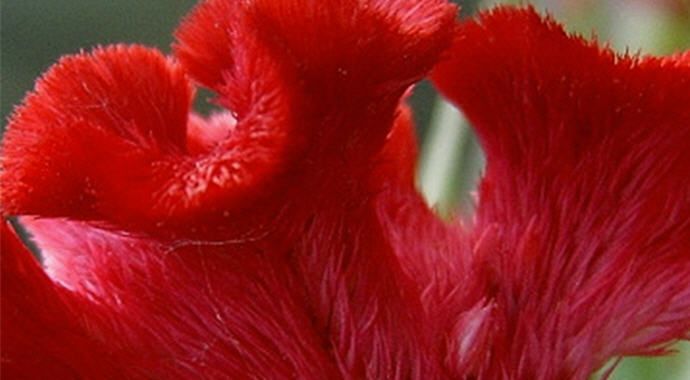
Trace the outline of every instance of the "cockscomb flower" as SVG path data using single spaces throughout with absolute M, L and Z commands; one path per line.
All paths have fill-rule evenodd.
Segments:
M 529 8 L 499 8 L 460 24 L 455 7 L 440 0 L 351 1 L 345 0 L 205 0 L 193 10 L 177 31 L 173 58 L 142 46 L 110 46 L 64 58 L 41 78 L 11 119 L 2 144 L 2 213 L 20 216 L 44 255 L 44 271 L 6 223 L 2 226 L 2 374 L 8 378 L 485 379 L 585 379 L 613 357 L 663 354 L 671 341 L 688 337 L 690 318 L 690 53 L 664 58 L 621 56 L 564 32 L 560 26 Z M 442 93 L 464 110 L 476 127 L 488 159 L 474 219 L 465 225 L 438 220 L 414 189 L 415 141 L 405 97 L 413 84 L 429 75 Z M 205 118 L 190 111 L 195 84 L 211 89 L 224 110 Z

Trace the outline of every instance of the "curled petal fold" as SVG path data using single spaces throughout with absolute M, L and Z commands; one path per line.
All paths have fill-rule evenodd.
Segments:
M 533 9 L 500 8 L 457 26 L 456 7 L 440 0 L 206 0 L 196 7 L 177 30 L 174 59 L 145 47 L 117 45 L 66 57 L 48 71 L 14 114 L 2 142 L 0 212 L 20 215 L 44 254 L 45 273 L 8 224 L 2 223 L 2 376 L 46 378 L 165 378 L 446 379 L 584 379 L 613 356 L 663 353 L 672 340 L 689 337 L 690 321 L 690 52 L 663 58 L 621 56 L 566 33 L 554 21 L 540 17 Z M 416 144 L 410 111 L 404 104 L 405 92 L 441 59 L 431 75 L 442 92 L 465 111 L 476 127 L 489 160 L 473 224 L 449 226 L 430 211 L 414 187 Z M 191 112 L 193 81 L 214 91 L 223 110 L 206 117 Z
M 273 50 L 297 68 L 309 87 L 317 87 L 320 93 L 336 95 L 342 100 L 343 92 L 363 97 L 379 97 L 388 93 L 402 90 L 422 77 L 431 67 L 440 53 L 450 41 L 456 11 L 455 7 L 444 1 L 374 1 L 365 3 L 354 0 L 331 0 L 327 1 L 297 0 L 256 0 L 248 10 L 262 38 L 266 39 Z
M 0 178 L 3 184 L 2 205 L 5 213 L 106 221 L 131 230 L 158 229 L 188 225 L 190 220 L 217 220 L 261 195 L 261 189 L 278 171 L 286 156 L 287 132 L 282 128 L 270 129 L 270 125 L 283 123 L 281 107 L 264 98 L 254 114 L 236 122 L 229 116 L 216 116 L 207 122 L 195 116 L 187 120 L 193 91 L 182 68 L 156 51 L 141 47 L 117 45 L 64 58 L 43 77 L 12 118 L 3 142 L 2 173 Z
M 383 1 L 361 2 L 353 0 L 314 1 L 310 0 L 248 1 L 207 0 L 197 7 L 176 32 L 178 42 L 175 46 L 176 54 L 198 82 L 221 92 L 226 83 L 242 75 L 242 60 L 256 50 L 267 49 L 263 54 L 268 54 L 281 64 L 299 72 L 300 81 L 306 82 L 306 86 L 327 86 L 337 91 L 352 86 L 362 97 L 364 88 L 379 87 L 383 90 L 401 90 L 422 77 L 449 42 L 456 11 L 455 7 L 444 1 Z
M 690 57 L 687 53 L 665 58 L 622 56 L 568 34 L 552 20 L 541 18 L 533 9 L 499 8 L 461 26 L 445 61 L 435 68 L 433 79 L 442 92 L 466 112 L 476 128 L 489 160 L 482 184 L 475 233 L 496 247 L 476 260 L 492 274 L 486 288 L 497 301 L 500 335 L 494 335 L 493 357 L 503 363 L 492 363 L 490 368 L 505 368 L 520 378 L 584 378 L 611 356 L 658 353 L 670 340 L 684 337 L 690 329 L 690 189 L 688 174 L 690 163 Z
M 8 190 L 2 194 L 3 213 L 106 221 L 126 230 L 203 235 L 221 224 L 234 233 L 267 222 L 289 202 L 273 193 L 274 188 L 291 188 L 295 182 L 312 183 L 301 176 L 324 173 L 308 164 L 319 161 L 321 167 L 346 161 L 351 169 L 369 171 L 370 161 L 382 148 L 393 124 L 399 101 L 408 86 L 423 76 L 450 40 L 456 8 L 441 1 L 360 3 L 344 1 L 331 4 L 305 1 L 238 2 L 222 0 L 208 0 L 197 7 L 178 30 L 175 50 L 180 63 L 164 58 L 160 53 L 138 46 L 113 46 L 64 58 L 45 75 L 12 118 L 3 146 L 2 180 Z M 233 124 L 210 131 L 218 123 L 188 116 L 193 92 L 185 73 L 218 92 L 218 103 L 227 108 Z M 233 217 L 257 204 L 263 211 L 251 214 L 255 221 L 238 221 Z M 205 227 L 189 230 L 184 227 L 197 220 L 206 220 Z
M 180 67 L 171 64 L 160 54 L 142 47 L 115 46 L 64 58 L 38 81 L 34 92 L 28 96 L 12 117 L 3 140 L 2 171 L 3 194 L 2 205 L 6 213 L 29 214 L 33 213 L 52 216 L 92 217 L 111 201 L 108 196 L 117 196 L 128 189 L 117 183 L 121 180 L 145 182 L 149 179 L 137 178 L 131 171 L 150 171 L 153 162 L 165 157 L 181 155 L 185 150 L 185 128 L 192 92 Z M 117 189 L 108 188 L 113 183 Z
M 443 1 L 396 1 L 362 2 L 346 0 L 312 1 L 303 0 L 247 1 L 208 0 L 200 4 L 176 31 L 175 54 L 189 70 L 195 80 L 217 92 L 219 102 L 238 114 L 240 123 L 243 115 L 252 113 L 260 99 L 269 99 L 279 94 L 289 97 L 292 112 L 299 115 L 299 120 L 288 120 L 299 125 L 295 134 L 307 141 L 313 154 L 324 155 L 328 152 L 351 150 L 348 155 L 369 158 L 379 150 L 391 126 L 396 107 L 406 88 L 426 74 L 451 39 L 456 8 Z

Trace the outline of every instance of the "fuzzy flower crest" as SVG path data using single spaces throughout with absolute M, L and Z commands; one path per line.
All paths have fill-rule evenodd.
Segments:
M 43 266 L 36 262 L 8 222 L 2 224 L 2 375 L 11 378 L 148 379 L 585 379 L 610 359 L 624 355 L 660 355 L 676 339 L 688 338 L 690 319 L 690 52 L 665 58 L 621 56 L 564 32 L 560 26 L 529 8 L 498 8 L 465 22 L 456 21 L 457 8 L 441 0 L 203 0 L 177 29 L 172 58 L 140 45 L 114 45 L 63 58 L 44 75 L 11 118 L 1 146 L 2 216 L 19 215 L 43 253 Z M 487 155 L 487 168 L 480 185 L 476 216 L 468 225 L 442 222 L 430 211 L 414 187 L 416 145 L 406 93 L 425 76 L 470 117 Z M 190 110 L 196 86 L 211 89 L 223 110 L 205 118 Z

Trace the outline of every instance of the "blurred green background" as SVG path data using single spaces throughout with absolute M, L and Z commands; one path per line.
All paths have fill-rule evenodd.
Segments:
M 118 42 L 135 43 L 158 47 L 167 53 L 172 39 L 171 33 L 181 18 L 194 4 L 193 0 L 1 0 L 0 7 L 0 90 L 0 111 L 4 121 L 32 86 L 34 80 L 62 55 L 99 45 Z M 610 42 L 613 47 L 621 51 L 663 54 L 690 48 L 690 0 L 543 0 L 531 2 L 541 9 L 546 9 L 571 30 L 587 36 L 596 35 L 599 40 Z M 473 208 L 472 192 L 483 165 L 483 158 L 469 125 L 457 111 L 438 99 L 428 83 L 421 83 L 413 98 L 422 149 L 419 168 L 419 184 L 427 199 L 442 215 L 449 215 L 459 210 L 468 215 Z M 644 359 L 627 358 L 618 366 L 612 378 L 617 380 L 690 379 L 690 344 L 678 344 L 680 354 L 664 358 Z M 463 16 L 471 15 L 476 9 L 487 8 L 498 3 L 517 3 L 513 1 L 475 1 L 458 1 L 463 7 Z M 202 92 L 197 104 L 203 109 L 209 95 Z

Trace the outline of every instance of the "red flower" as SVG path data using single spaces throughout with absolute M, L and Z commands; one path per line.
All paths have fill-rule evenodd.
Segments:
M 208 0 L 197 7 L 176 32 L 175 59 L 139 46 L 113 46 L 62 59 L 42 79 L 13 116 L 2 144 L 2 206 L 4 215 L 21 215 L 45 256 L 45 273 L 6 224 L 2 236 L 2 374 L 10 378 L 46 378 L 583 379 L 613 356 L 662 353 L 671 340 L 686 337 L 690 328 L 690 106 L 690 53 L 664 59 L 621 56 L 564 33 L 559 26 L 528 9 L 501 8 L 459 26 L 455 21 L 455 8 L 440 0 L 406 1 Z M 471 117 L 489 158 L 475 221 L 471 226 L 447 225 L 434 217 L 415 190 L 412 176 L 416 150 L 404 93 L 433 68 L 434 83 Z M 188 78 L 217 92 L 219 104 L 230 110 L 207 119 L 189 113 L 193 91 Z

